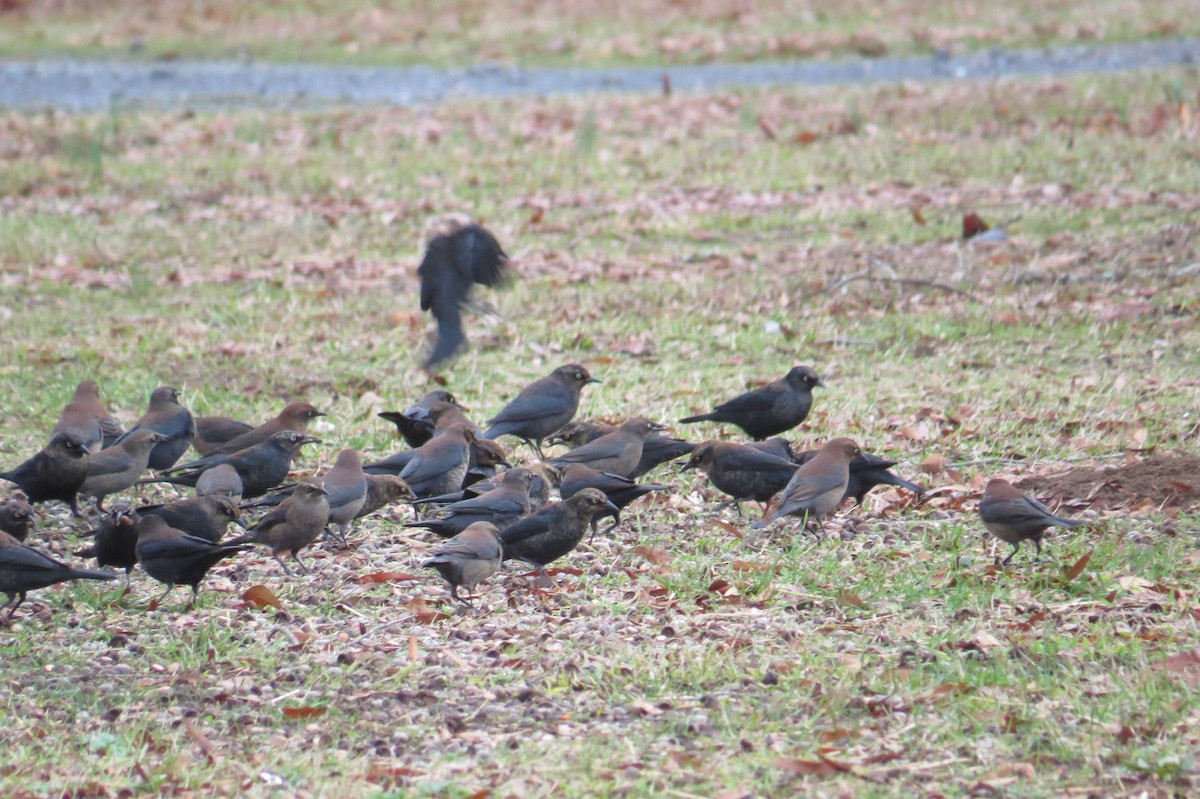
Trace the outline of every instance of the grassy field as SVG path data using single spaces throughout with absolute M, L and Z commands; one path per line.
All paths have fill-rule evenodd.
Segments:
M 342 445 L 381 455 L 402 446 L 374 412 L 406 406 L 431 386 L 414 364 L 428 321 L 418 314 L 415 275 L 423 228 L 438 214 L 465 211 L 489 224 L 513 254 L 520 278 L 510 292 L 489 296 L 500 316 L 468 319 L 474 347 L 445 373 L 449 389 L 482 421 L 525 384 L 563 362 L 581 361 L 605 382 L 588 388 L 580 416 L 618 418 L 636 411 L 669 422 L 805 362 L 829 378 L 796 444 L 847 433 L 935 491 L 920 506 L 898 491 L 879 491 L 812 538 L 787 525 L 749 542 L 748 519 L 708 510 L 720 497 L 695 474 L 652 473 L 680 490 L 632 507 L 620 529 L 566 559 L 553 592 L 511 568 L 485 584 L 479 613 L 457 614 L 439 582 L 416 566 L 429 543 L 403 529 L 404 507 L 363 524 L 347 550 L 317 548 L 314 576 L 288 579 L 266 557 L 246 557 L 215 570 L 193 611 L 177 600 L 148 611 L 157 586 L 138 573 L 130 593 L 90 583 L 43 591 L 0 633 L 5 669 L 0 684 L 0 792 L 5 796 L 497 797 L 1008 796 L 1184 796 L 1200 785 L 1200 651 L 1196 506 L 1169 501 L 1172 486 L 1112 508 L 1069 496 L 1063 510 L 1095 524 L 1050 538 L 1040 564 L 1025 552 L 1002 570 L 974 510 L 982 485 L 995 474 L 1021 478 L 1196 449 L 1200 395 L 1200 124 L 1195 70 L 1066 81 L 492 103 L 431 109 L 219 114 L 6 115 L 0 119 L 0 321 L 7 341 L 0 371 L 0 464 L 14 464 L 39 446 L 77 380 L 97 379 L 111 408 L 131 422 L 156 384 L 177 384 L 194 410 L 261 419 L 299 397 L 329 412 L 329 425 L 298 464 L 304 472 L 327 464 Z M 1013 223 L 1009 242 L 988 248 L 957 242 L 962 213 Z M 39 544 L 70 556 L 78 528 L 54 507 L 40 521 Z M 262 583 L 281 606 L 256 608 L 241 595 Z M 693 439 L 738 433 L 708 426 L 674 430 Z
M 1153 3 L 1118 0 L 989 3 L 856 0 L 842 3 L 722 0 L 640 0 L 607 5 L 579 0 L 508 2 L 501 0 L 383 3 L 372 0 L 293 0 L 289 2 L 245 3 L 234 0 L 149 0 L 114 2 L 91 0 L 6 0 L 0 11 L 0 56 L 24 58 L 50 54 L 136 58 L 251 58 L 381 64 L 432 63 L 456 67 L 488 61 L 530 65 L 561 64 L 696 63 L 715 59 L 738 60 L 921 53 L 1003 46 L 1026 46 L 1198 35 L 1200 26 L 1189 0 L 1163 0 Z

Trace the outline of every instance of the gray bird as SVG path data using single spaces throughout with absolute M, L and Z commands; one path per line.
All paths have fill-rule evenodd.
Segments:
M 449 538 L 462 532 L 476 522 L 487 521 L 501 531 L 530 512 L 530 500 L 529 491 L 535 475 L 528 469 L 519 467 L 506 471 L 501 477 L 498 486 L 480 495 L 455 502 L 442 508 L 443 515 L 438 518 L 408 523 L 404 526 L 427 529 L 444 538 Z
M 862 452 L 859 447 L 851 438 L 834 438 L 826 443 L 813 459 L 798 468 L 773 505 L 761 520 L 751 526 L 758 530 L 787 515 L 803 516 L 805 520 L 819 520 L 836 509 L 845 495 L 849 479 L 849 463 Z
M 394 475 L 388 474 L 378 475 L 366 474 L 367 488 L 366 497 L 363 505 L 358 512 L 355 519 L 360 519 L 398 501 L 415 499 L 415 495 L 405 481 Z
M 175 464 L 191 444 L 196 432 L 195 420 L 192 413 L 180 403 L 177 388 L 167 385 L 156 388 L 151 394 L 147 411 L 127 432 L 117 439 L 116 444 L 134 432 L 143 429 L 148 429 L 165 436 L 165 440 L 155 445 L 150 454 L 149 468 L 158 471 L 168 469 Z
M 986 528 L 996 537 L 1012 546 L 1013 550 L 1002 563 L 1006 566 L 1017 553 L 1021 542 L 1030 539 L 1035 543 L 1037 557 L 1041 555 L 1041 540 L 1046 529 L 1052 527 L 1070 528 L 1085 525 L 1087 521 L 1063 518 L 1055 515 L 1042 503 L 1028 496 L 1003 479 L 995 478 L 989 481 L 978 507 L 981 518 Z
M 543 459 L 542 442 L 569 422 L 577 412 L 582 389 L 586 384 L 602 382 L 591 376 L 587 369 L 577 364 L 569 364 L 557 368 L 550 375 L 527 386 L 495 416 L 486 422 L 488 427 L 482 438 L 494 439 L 504 435 L 513 435 L 524 441 L 536 452 L 539 459 Z
M 469 426 L 459 424 L 452 426 L 414 451 L 414 455 L 398 476 L 406 481 L 417 498 L 447 493 L 460 489 L 469 466 L 471 453 L 471 443 L 475 438 L 475 434 Z
M 243 494 L 243 483 L 235 467 L 229 463 L 223 463 L 202 472 L 197 479 L 195 485 L 197 496 L 224 496 L 229 498 L 235 503 L 240 502 Z
M 458 534 L 431 550 L 431 557 L 423 562 L 421 566 L 436 569 L 449 585 L 453 599 L 470 605 L 470 598 L 461 597 L 458 593 L 458 587 L 465 587 L 473 596 L 476 585 L 494 574 L 500 566 L 503 556 L 503 547 L 496 526 L 486 521 L 480 521 L 471 524 Z
M 627 420 L 614 431 L 547 461 L 550 465 L 561 469 L 573 463 L 583 464 L 599 471 L 618 475 L 626 478 L 631 477 L 640 462 L 645 441 L 653 433 L 665 429 L 662 425 L 639 415 Z
M 142 429 L 126 437 L 118 443 L 104 449 L 92 456 L 88 468 L 88 475 L 79 490 L 80 496 L 95 501 L 97 509 L 103 510 L 103 500 L 106 496 L 123 491 L 133 486 L 147 469 L 150 453 L 158 443 L 165 441 L 166 437 L 149 429 Z
M 354 449 L 343 449 L 338 455 L 334 465 L 322 478 L 322 484 L 327 493 L 327 500 L 330 507 L 329 523 L 339 526 L 338 536 L 344 545 L 352 521 L 356 519 L 367 498 L 368 482 L 362 466 L 361 455 Z

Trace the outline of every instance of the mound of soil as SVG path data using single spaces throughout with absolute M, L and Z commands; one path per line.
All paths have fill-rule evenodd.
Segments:
M 1118 467 L 1100 469 L 1087 467 L 1052 475 L 1035 475 L 1024 478 L 1015 485 L 1040 497 L 1053 497 L 1056 501 L 1072 500 L 1085 502 L 1099 510 L 1134 507 L 1148 503 L 1163 509 L 1186 509 L 1200 505 L 1200 457 L 1191 454 L 1153 455 L 1143 460 Z

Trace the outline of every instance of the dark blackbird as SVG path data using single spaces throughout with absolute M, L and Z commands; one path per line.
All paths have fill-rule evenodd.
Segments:
M 6 533 L 0 531 L 0 592 L 7 594 L 8 600 L 1 609 L 8 608 L 8 619 L 12 618 L 17 608 L 24 602 L 28 591 L 75 579 L 108 580 L 117 579 L 113 572 L 74 569 L 23 543 Z
M 655 432 L 648 436 L 644 442 L 641 459 L 630 477 L 636 479 L 644 475 L 658 466 L 675 460 L 691 453 L 695 449 L 696 444 Z M 591 421 L 572 421 L 548 439 L 547 443 L 551 445 L 562 443 L 572 449 L 579 447 L 617 429 L 614 425 Z
M 261 425 L 224 442 L 218 445 L 212 450 L 212 454 L 231 454 L 264 442 L 279 432 L 288 431 L 304 434 L 313 419 L 327 415 L 306 402 L 293 402 L 284 408 L 276 417 Z M 202 458 L 184 466 L 193 468 L 207 459 Z
M 177 388 L 165 385 L 157 388 L 151 393 L 147 411 L 122 437 L 117 439 L 117 443 L 134 432 L 143 429 L 148 429 L 165 436 L 165 440 L 155 445 L 149 457 L 149 468 L 158 471 L 168 469 L 175 464 L 192 443 L 196 429 L 195 420 L 191 412 L 180 404 Z
M 198 478 L 195 485 L 197 496 L 207 496 L 212 495 L 228 497 L 236 503 L 241 501 L 243 490 L 242 480 L 235 467 L 227 462 L 205 470 Z
M 436 390 L 428 393 L 418 402 L 403 412 L 393 411 L 380 412 L 376 415 L 395 424 L 398 433 L 410 447 L 415 448 L 424 444 L 434 435 L 435 427 L 430 411 L 435 403 L 442 402 L 457 405 L 457 401 L 450 392 L 443 390 Z
M 195 486 L 204 472 L 225 462 L 234 467 L 243 484 L 242 496 L 249 499 L 260 496 L 286 480 L 293 457 L 305 443 L 320 442 L 318 438 L 290 431 L 281 431 L 276 433 L 267 441 L 230 455 L 209 456 L 217 460 L 204 459 L 207 463 L 200 468 L 178 467 L 173 471 L 188 470 L 174 475 L 141 482 L 165 482 L 180 485 Z
M 837 508 L 845 495 L 849 479 L 849 462 L 861 454 L 861 450 L 853 440 L 844 437 L 833 439 L 826 443 L 816 456 L 797 469 L 774 504 L 761 520 L 751 526 L 758 530 L 787 515 L 803 516 L 805 520 L 819 520 Z
M 0 500 L 0 530 L 9 534 L 23 543 L 35 527 L 35 520 L 32 507 L 27 496 L 22 492 L 16 491 Z
M 473 594 L 477 584 L 494 574 L 499 567 L 503 556 L 503 548 L 496 526 L 486 521 L 479 521 L 470 525 L 460 533 L 431 550 L 431 557 L 423 562 L 421 566 L 436 569 L 450 586 L 451 595 L 454 599 L 469 605 L 469 598 L 459 597 L 458 587 L 466 587 L 468 594 Z
M 195 420 L 195 435 L 192 443 L 195 450 L 202 456 L 213 453 L 217 448 L 241 435 L 252 431 L 255 427 L 244 422 L 227 417 L 211 416 L 197 416 Z
M 367 492 L 365 502 L 355 518 L 362 518 L 397 501 L 414 499 L 414 495 L 407 483 L 396 476 L 388 474 L 380 475 L 367 474 Z
M 90 452 L 96 452 L 111 445 L 124 431 L 120 423 L 109 413 L 100 400 L 99 386 L 93 381 L 85 380 L 78 385 L 72 399 L 64 408 L 51 435 L 63 432 L 73 433 L 81 439 Z
M 154 602 L 157 606 L 178 585 L 186 585 L 192 589 L 192 597 L 188 607 L 193 606 L 198 596 L 199 584 L 211 568 L 222 559 L 250 548 L 232 543 L 226 544 L 215 544 L 205 539 L 190 536 L 178 529 L 171 527 L 160 516 L 146 516 L 138 521 L 136 552 L 139 564 L 149 576 L 168 587 Z
M 254 543 L 270 546 L 273 556 L 288 575 L 293 574 L 281 558 L 281 553 L 290 552 L 292 558 L 307 575 L 310 571 L 300 559 L 299 553 L 319 538 L 329 520 L 329 506 L 326 492 L 318 478 L 310 477 L 299 482 L 291 496 L 263 517 L 244 535 L 232 540 L 230 544 Z
M 541 575 L 548 577 L 544 566 L 573 550 L 580 542 L 593 519 L 610 516 L 619 521 L 619 510 L 599 489 L 585 488 L 562 502 L 547 505 L 532 515 L 518 521 L 500 533 L 504 548 L 503 559 L 518 559 L 535 566 Z
M 208 495 L 177 500 L 170 503 L 138 507 L 136 511 L 139 517 L 152 516 L 160 516 L 171 527 L 178 529 L 189 535 L 215 543 L 219 542 L 227 532 L 230 524 L 240 522 L 237 504 L 230 498 L 219 495 Z
M 429 243 L 417 273 L 421 281 L 420 302 L 422 311 L 431 311 L 437 323 L 437 340 L 422 367 L 430 369 L 457 354 L 468 341 L 462 327 L 461 308 L 467 303 L 473 284 L 495 287 L 502 284 L 507 276 L 509 261 L 495 237 L 478 224 L 468 224 L 441 235 L 436 235 Z
M 1085 520 L 1068 519 L 1056 516 L 1042 503 L 1028 496 L 1003 479 L 996 478 L 989 481 L 979 507 L 980 516 L 987 529 L 997 538 L 1013 546 L 1013 551 L 1002 563 L 1006 566 L 1017 553 L 1023 540 L 1032 540 L 1035 544 L 1037 557 L 1040 557 L 1042 536 L 1050 526 L 1069 528 L 1088 524 Z
M 128 582 L 131 572 L 137 561 L 136 547 L 138 539 L 138 528 L 139 516 L 127 504 L 121 503 L 103 515 L 95 528 L 91 533 L 94 537 L 92 545 L 73 553 L 78 557 L 95 558 L 100 567 L 110 566 L 124 569 Z
M 502 530 L 530 513 L 530 501 L 529 492 L 534 476 L 530 470 L 525 468 L 515 468 L 507 471 L 500 477 L 500 484 L 495 488 L 483 494 L 456 502 L 443 508 L 444 515 L 438 518 L 408 523 L 404 526 L 427 529 L 444 538 L 451 538 L 479 521 L 487 521 Z
M 399 474 L 400 478 L 406 481 L 417 498 L 447 493 L 460 489 L 470 461 L 471 444 L 475 439 L 475 434 L 469 426 L 459 424 L 452 426 L 416 450 L 412 458 Z
M 78 516 L 77 494 L 87 477 L 90 456 L 82 439 L 74 433 L 56 433 L 47 445 L 35 455 L 10 471 L 0 473 L 0 478 L 13 482 L 25 493 L 31 503 L 37 503 L 56 500 L 68 503 L 74 515 Z
M 870 453 L 863 453 L 852 460 L 849 465 L 849 479 L 845 495 L 854 499 L 856 504 L 860 504 L 867 493 L 877 486 L 883 484 L 904 488 L 920 496 L 925 491 L 924 487 L 903 479 L 889 471 L 898 462 Z M 794 458 L 796 463 L 803 464 L 815 457 L 818 451 L 811 450 L 802 452 Z
M 434 426 L 432 438 L 452 427 L 461 425 L 469 428 L 476 433 L 478 428 L 463 415 L 460 408 L 455 404 L 439 401 L 434 403 L 429 412 L 429 417 Z M 381 460 L 369 463 L 363 469 L 369 474 L 390 474 L 399 475 L 413 458 L 418 450 L 414 449 L 401 451 Z M 472 455 L 473 461 L 480 459 L 473 442 Z M 503 462 L 503 449 L 499 450 L 500 458 L 499 462 Z M 483 462 L 490 459 L 486 452 L 482 457 Z
M 561 478 L 558 470 L 541 463 L 535 463 L 527 467 L 532 473 L 532 482 L 529 490 L 530 504 L 530 512 L 544 506 L 549 499 L 551 489 Z M 412 504 L 416 506 L 428 504 L 448 505 L 455 502 L 484 494 L 498 487 L 503 475 L 464 485 L 463 490 L 416 500 Z
M 809 413 L 813 400 L 811 392 L 813 387 L 824 385 L 815 371 L 808 366 L 798 366 L 791 369 L 786 376 L 763 387 L 743 394 L 716 406 L 712 412 L 684 418 L 681 423 L 712 421 L 732 424 L 739 427 L 756 440 L 761 440 L 787 431 L 802 423 Z
M 779 437 L 772 437 L 763 440 L 750 442 L 745 445 L 765 453 L 773 455 L 776 457 L 791 461 L 799 465 L 795 451 L 788 441 Z
M 654 432 L 664 429 L 662 425 L 640 416 L 635 416 L 626 421 L 614 431 L 547 461 L 552 466 L 563 468 L 572 463 L 582 463 L 598 471 L 607 472 L 625 477 L 632 475 L 641 460 L 645 439 Z
M 713 440 L 699 444 L 684 467 L 684 471 L 697 468 L 703 470 L 714 487 L 730 496 L 734 505 L 746 500 L 752 500 L 763 503 L 784 489 L 798 468 L 797 464 L 753 446 L 730 442 Z
M 118 443 L 106 448 L 91 456 L 86 479 L 79 489 L 80 496 L 95 500 L 97 508 L 103 510 L 103 500 L 106 496 L 123 491 L 134 485 L 146 470 L 150 453 L 155 446 L 165 440 L 164 436 L 149 429 L 142 429 L 124 438 Z
M 488 428 L 482 437 L 492 439 L 505 435 L 515 435 L 535 450 L 539 458 L 543 458 L 541 445 L 545 438 L 556 432 L 573 418 L 578 408 L 582 388 L 587 384 L 601 382 L 580 365 L 568 364 L 555 369 L 550 375 L 527 386 L 494 417 L 486 422 Z
M 655 491 L 673 490 L 676 486 L 655 484 L 638 484 L 631 479 L 615 474 L 598 471 L 582 464 L 570 464 L 563 470 L 560 486 L 560 495 L 564 500 L 587 488 L 596 488 L 602 491 L 606 496 L 618 509 L 622 510 L 637 499 Z

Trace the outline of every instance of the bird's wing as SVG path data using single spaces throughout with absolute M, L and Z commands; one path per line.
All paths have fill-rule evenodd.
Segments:
M 764 473 L 774 473 L 785 469 L 793 471 L 799 467 L 792 462 L 761 451 L 751 448 L 727 453 L 722 456 L 722 466 L 728 471 Z
M 451 539 L 441 544 L 430 551 L 430 555 L 434 558 L 448 556 L 459 558 L 475 560 L 485 560 L 501 556 L 500 547 L 498 543 L 490 553 L 481 553 L 473 545 L 468 542 Z
M 47 555 L 27 546 L 11 546 L 0 550 L 0 564 L 10 567 L 16 567 L 23 570 L 52 570 L 66 567 L 64 565 Z
M 783 492 L 783 503 L 788 505 L 805 504 L 820 496 L 837 488 L 844 483 L 839 475 L 826 472 L 814 475 L 795 475 Z
M 123 459 L 111 458 L 93 458 L 88 465 L 88 470 L 87 474 L 88 478 L 124 472 L 129 469 L 131 464 L 128 462 L 122 462 Z
M 138 559 L 149 557 L 178 557 L 212 552 L 221 548 L 208 540 L 188 535 L 184 536 L 140 541 L 138 545 Z
M 553 517 L 552 513 L 539 513 L 523 518 L 500 533 L 501 539 L 505 547 L 547 532 L 550 528 Z
M 586 463 L 620 457 L 630 445 L 629 438 L 604 436 L 553 458 L 549 462 L 553 465 L 560 462 L 565 463 Z
M 715 406 L 715 412 L 720 413 L 734 412 L 740 414 L 746 413 L 765 412 L 773 408 L 776 400 L 776 391 L 769 387 L 765 387 L 757 390 L 745 393 Z
M 472 224 L 462 228 L 453 235 L 455 264 L 460 275 L 464 276 L 472 282 L 491 287 L 501 284 L 507 276 L 508 259 L 496 238 L 489 232 L 480 226 Z
M 534 391 L 528 390 L 515 398 L 499 412 L 496 417 L 488 421 L 489 425 L 521 422 L 542 417 L 560 412 L 565 404 L 570 401 L 569 390 L 556 384 L 548 386 L 543 384 Z
M 437 236 L 430 242 L 418 271 L 421 282 L 420 297 L 421 309 L 432 313 L 437 323 L 437 338 L 433 349 L 425 362 L 426 368 L 452 356 L 467 341 L 462 327 L 460 306 L 468 299 L 472 281 L 457 268 L 453 244 L 447 236 Z

